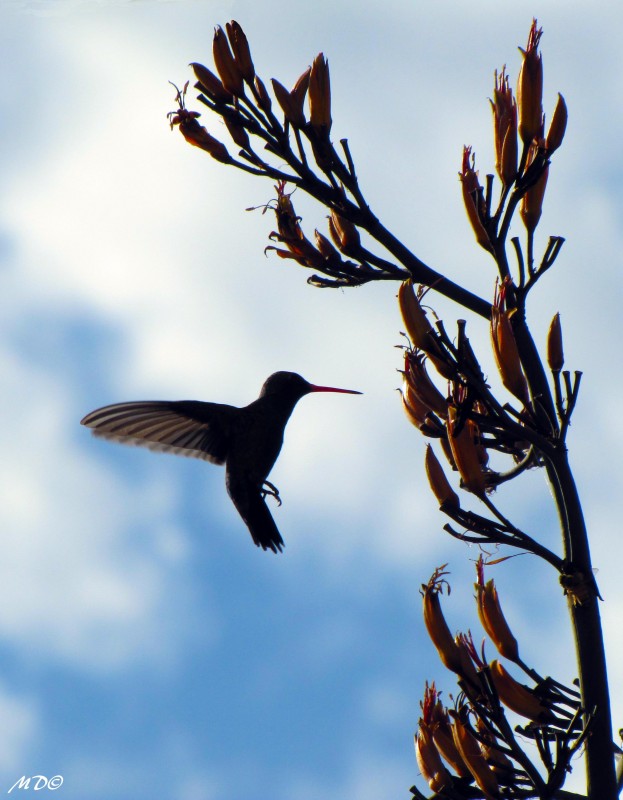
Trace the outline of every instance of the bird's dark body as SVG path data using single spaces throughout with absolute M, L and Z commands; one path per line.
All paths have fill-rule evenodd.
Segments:
M 269 474 L 281 450 L 285 426 L 298 400 L 306 394 L 316 391 L 349 391 L 313 386 L 296 373 L 277 372 L 267 379 L 257 400 L 242 408 L 223 404 L 195 401 L 144 401 L 115 404 L 91 412 L 82 421 L 95 435 L 125 443 L 142 445 L 152 449 L 196 457 L 218 464 L 225 464 L 227 492 L 248 528 L 255 544 L 265 550 L 281 551 L 284 543 L 265 501 L 266 494 L 277 494 L 264 488 Z

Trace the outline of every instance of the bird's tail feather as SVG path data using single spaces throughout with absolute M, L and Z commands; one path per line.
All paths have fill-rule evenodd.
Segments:
M 273 519 L 267 504 L 259 492 L 251 492 L 248 497 L 243 509 L 234 501 L 236 507 L 249 530 L 255 544 L 265 550 L 271 550 L 276 553 L 281 552 L 285 544 Z

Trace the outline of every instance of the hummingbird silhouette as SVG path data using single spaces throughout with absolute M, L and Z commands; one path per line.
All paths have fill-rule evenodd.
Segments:
M 265 501 L 266 496 L 271 495 L 282 505 L 278 490 L 267 478 L 282 448 L 285 427 L 298 401 L 311 392 L 330 392 L 362 394 L 358 391 L 313 385 L 296 373 L 282 371 L 272 374 L 263 385 L 258 399 L 242 408 L 220 403 L 193 401 L 142 401 L 113 404 L 92 411 L 81 420 L 81 424 L 90 428 L 94 435 L 122 443 L 141 445 L 153 450 L 194 457 L 225 466 L 227 492 L 248 529 L 256 546 L 281 553 L 284 543 Z

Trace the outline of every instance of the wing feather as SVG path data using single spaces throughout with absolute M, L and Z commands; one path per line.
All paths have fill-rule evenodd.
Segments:
M 110 405 L 95 410 L 84 417 L 80 422 L 91 429 L 94 435 L 122 443 L 143 446 L 153 450 L 198 458 L 217 464 L 223 464 L 228 456 L 235 418 L 240 409 L 228 405 L 193 401 L 138 401 Z

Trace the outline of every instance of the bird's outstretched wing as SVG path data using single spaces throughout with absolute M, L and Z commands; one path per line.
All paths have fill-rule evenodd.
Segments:
M 230 445 L 234 420 L 239 411 L 236 407 L 222 404 L 193 401 L 137 401 L 106 406 L 87 414 L 80 422 L 91 429 L 94 435 L 122 443 L 140 445 L 154 450 L 199 458 L 217 464 L 223 464 L 227 457 Z

